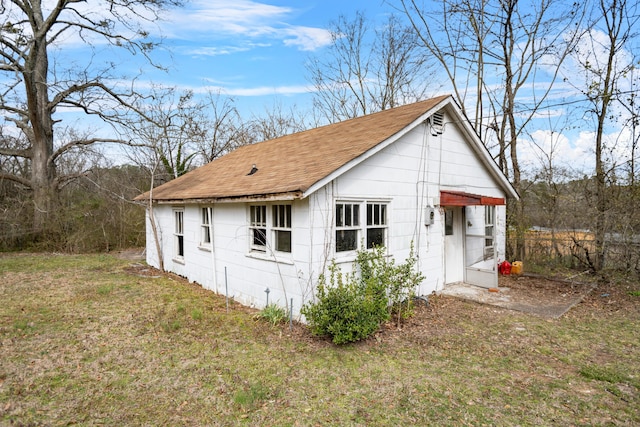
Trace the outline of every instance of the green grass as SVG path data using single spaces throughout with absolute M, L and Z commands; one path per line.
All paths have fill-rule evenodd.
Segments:
M 340 347 L 313 337 L 298 325 L 290 333 L 288 323 L 268 328 L 255 312 L 233 303 L 227 313 L 225 299 L 188 282 L 169 277 L 147 278 L 126 273 L 129 262 L 112 256 L 0 255 L 0 425 L 303 425 L 521 425 L 640 425 L 640 351 L 638 310 L 602 311 L 582 303 L 560 319 L 551 320 L 442 297 L 430 297 L 430 307 L 416 310 L 416 317 L 400 331 L 392 327 L 368 341 Z

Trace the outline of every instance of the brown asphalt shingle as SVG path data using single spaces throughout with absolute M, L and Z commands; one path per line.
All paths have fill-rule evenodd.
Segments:
M 153 190 L 153 199 L 161 201 L 222 199 L 285 194 L 299 195 L 343 165 L 356 158 L 403 129 L 450 95 L 447 95 L 337 123 L 238 148 L 234 151 Z M 137 197 L 136 200 L 146 200 L 150 196 L 146 193 Z M 254 175 L 248 175 L 254 163 L 258 170 Z

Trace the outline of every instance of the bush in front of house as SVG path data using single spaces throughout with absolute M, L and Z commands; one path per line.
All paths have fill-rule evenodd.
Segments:
M 329 336 L 335 344 L 342 344 L 357 341 L 368 337 L 377 331 L 383 323 L 390 320 L 396 314 L 398 321 L 411 313 L 413 290 L 423 279 L 421 273 L 415 271 L 416 258 L 413 256 L 413 244 L 410 255 L 403 264 L 395 265 L 394 260 L 386 257 L 382 247 L 369 251 L 363 250 L 358 252 L 352 274 L 343 274 L 334 260 L 329 267 L 329 275 L 321 275 L 318 283 L 316 301 L 306 304 L 300 312 L 305 315 L 312 333 L 319 336 Z

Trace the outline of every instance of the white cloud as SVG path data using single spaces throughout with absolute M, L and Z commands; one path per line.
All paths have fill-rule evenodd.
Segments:
M 523 169 L 532 174 L 539 172 L 542 168 L 548 168 L 550 161 L 552 167 L 566 170 L 579 175 L 594 175 L 595 165 L 595 142 L 596 136 L 594 131 L 588 130 L 581 131 L 576 134 L 566 134 L 541 129 L 531 133 L 531 140 L 519 139 L 519 159 Z M 603 156 L 608 168 L 615 167 L 623 167 L 631 156 L 630 149 L 631 133 L 629 129 L 624 128 L 604 135 L 603 140 L 605 149 Z
M 324 46 L 331 44 L 331 34 L 326 30 L 318 28 L 296 26 L 284 31 L 289 37 L 283 41 L 286 46 L 295 46 L 304 51 L 312 51 Z
M 264 86 L 239 88 L 216 86 L 209 86 L 198 89 L 198 92 L 205 92 L 210 91 L 215 92 L 219 91 L 224 94 L 230 96 L 246 97 L 261 96 L 284 95 L 294 95 L 311 93 L 315 89 L 311 86 L 305 85 L 289 85 L 287 86 Z
M 292 25 L 286 22 L 294 15 L 294 8 L 288 7 L 271 5 L 249 0 L 214 0 L 210 1 L 200 0 L 192 3 L 190 7 L 173 10 L 164 17 L 166 24 L 164 31 L 166 37 L 185 40 L 202 39 L 218 40 L 222 38 L 245 39 L 240 41 L 240 45 L 248 45 L 245 40 L 266 39 L 281 40 L 285 46 L 295 47 L 305 51 L 312 51 L 329 44 L 331 40 L 328 31 L 322 28 Z
M 576 140 L 571 140 L 568 135 L 541 128 L 531 134 L 531 139 L 522 139 L 518 141 L 518 156 L 522 169 L 532 176 L 550 167 L 580 174 L 589 173 L 593 170 L 593 157 L 589 149 L 593 146 L 588 135 L 582 135 Z
M 183 50 L 182 53 L 189 55 L 200 56 L 214 56 L 227 55 L 246 51 L 250 50 L 250 47 L 228 46 L 202 46 L 195 48 L 190 49 L 188 48 Z

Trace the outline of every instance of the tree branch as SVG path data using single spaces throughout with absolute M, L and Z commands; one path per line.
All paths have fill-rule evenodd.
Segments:
M 0 155 L 6 156 L 19 157 L 27 158 L 31 158 L 31 150 L 29 149 L 13 149 L 2 147 L 0 147 Z
M 77 173 L 59 176 L 54 179 L 52 183 L 54 189 L 61 189 L 72 181 L 79 178 L 86 176 L 90 171 L 84 171 Z
M 30 181 L 24 178 L 15 175 L 2 172 L 0 172 L 0 181 L 5 180 L 7 180 L 15 182 L 27 187 L 28 188 L 33 189 L 32 185 Z

